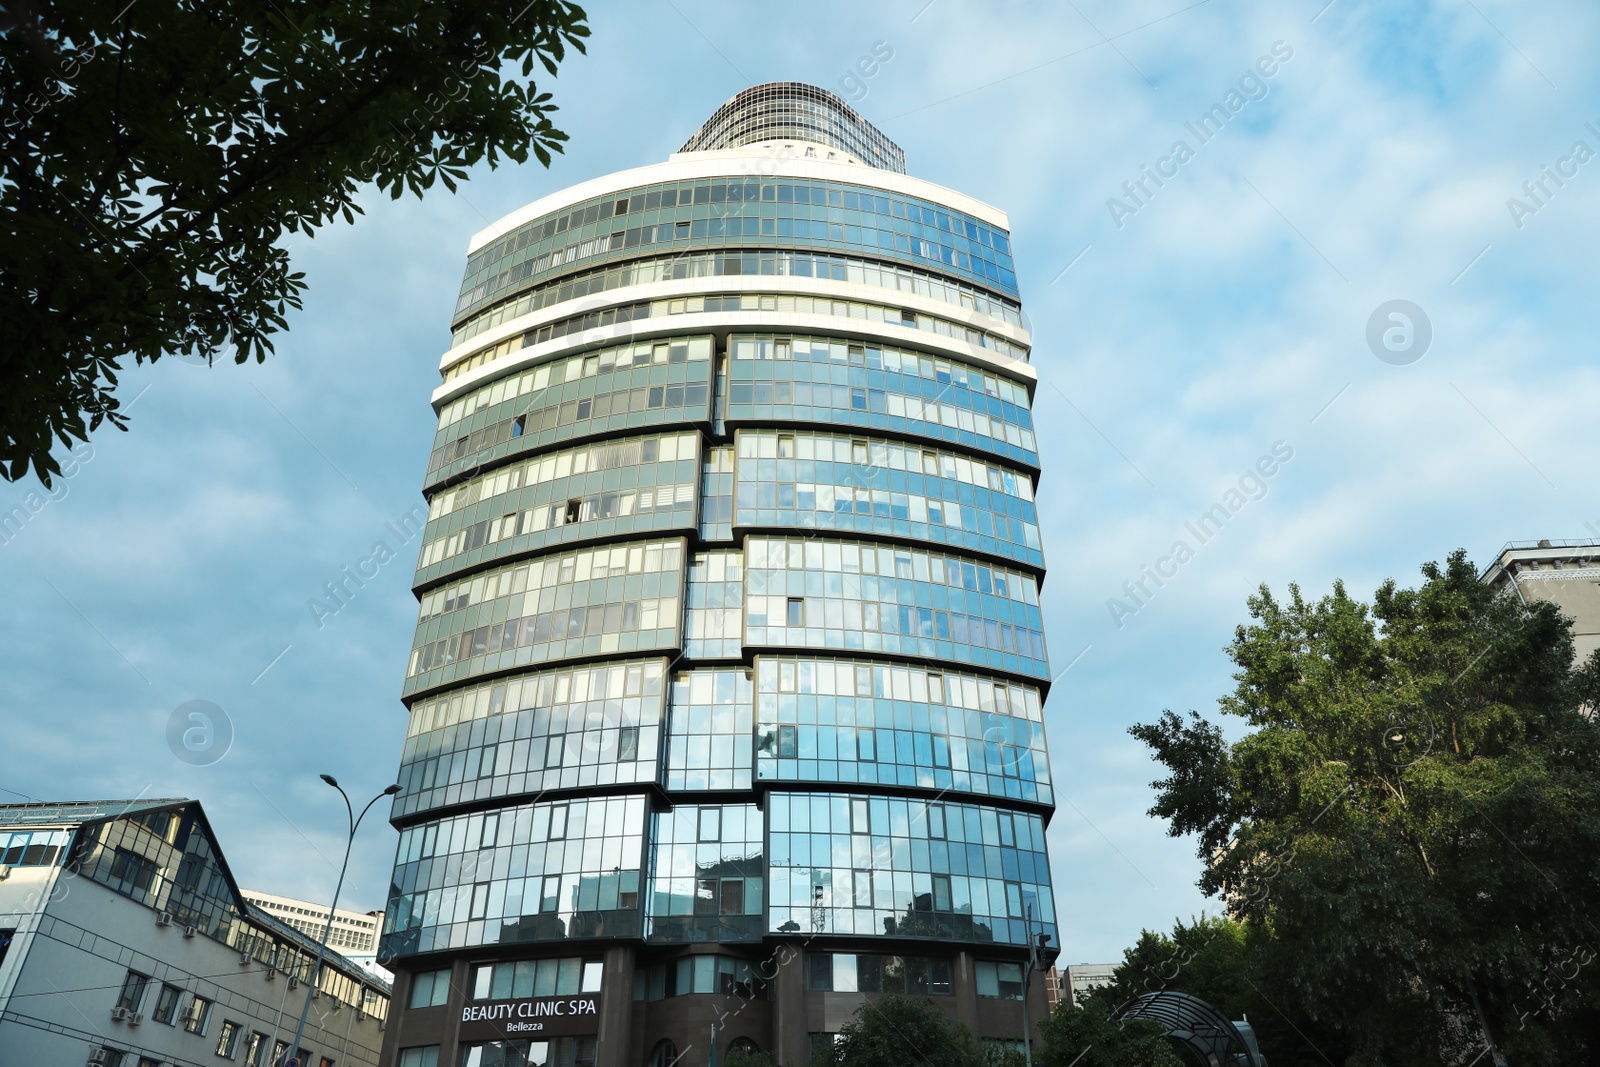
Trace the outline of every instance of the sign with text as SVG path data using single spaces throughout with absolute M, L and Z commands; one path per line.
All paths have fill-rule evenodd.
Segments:
M 598 996 L 591 994 L 468 1003 L 462 1007 L 461 1039 L 527 1038 L 538 1039 L 547 1036 L 586 1035 L 598 1033 Z

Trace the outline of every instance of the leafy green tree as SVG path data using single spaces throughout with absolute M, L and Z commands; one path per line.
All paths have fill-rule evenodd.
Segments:
M 85 0 L 8 6 L 0 39 L 0 406 L 0 474 L 15 481 L 31 469 L 45 482 L 60 469 L 55 452 L 106 422 L 127 429 L 115 392 L 120 366 L 170 355 L 264 360 L 289 308 L 301 307 L 303 275 L 292 271 L 280 239 L 359 212 L 355 193 L 369 181 L 398 198 L 407 190 L 419 196 L 439 179 L 450 189 L 478 162 L 549 160 L 567 138 L 550 121 L 556 107 L 530 76 L 537 65 L 553 76 L 569 47 L 583 51 L 586 13 L 568 0 L 366 0 Z
M 1152 814 L 1169 820 L 1172 835 L 1195 834 L 1206 868 L 1199 884 L 1254 929 L 1268 929 L 1276 949 L 1274 997 L 1341 1033 L 1351 1065 L 1468 1062 L 1492 1040 L 1513 1065 L 1571 1063 L 1600 1055 L 1592 1027 L 1600 967 L 1591 962 L 1600 932 L 1590 917 L 1600 886 L 1600 731 L 1594 718 L 1600 657 L 1574 672 L 1570 624 L 1549 603 L 1524 604 L 1489 591 L 1460 550 L 1443 565 L 1428 563 L 1415 590 L 1384 582 L 1370 605 L 1349 597 L 1342 583 L 1313 604 L 1294 585 L 1285 604 L 1264 587 L 1248 601 L 1253 623 L 1239 627 L 1228 652 L 1237 666 L 1235 691 L 1219 704 L 1250 727 L 1234 744 L 1196 713 L 1187 721 L 1171 713 L 1132 730 L 1167 768 Z
M 725 1057 L 719 1057 L 718 1067 L 774 1067 L 774 1061 L 768 1053 L 762 1052 L 752 1052 L 739 1048 L 728 1050 Z
M 1038 1025 L 1037 1032 L 1042 1046 L 1034 1058 L 1038 1067 L 1183 1067 L 1184 1062 L 1172 1048 L 1159 1025 L 1145 1020 L 1111 1021 L 1112 1002 L 1101 995 L 1091 995 L 1078 1005 L 1062 1001 L 1050 1017 Z
M 1324 1067 L 1329 1062 L 1340 1063 L 1353 1051 L 1343 1034 L 1306 1014 L 1295 1001 L 1282 1001 L 1264 991 L 1284 988 L 1283 970 L 1294 965 L 1267 924 L 1250 925 L 1232 917 L 1203 916 L 1189 923 L 1177 922 L 1170 935 L 1144 930 L 1135 945 L 1127 949 L 1110 985 L 1093 991 L 1110 1005 L 1119 1006 L 1141 995 L 1166 990 L 1190 994 L 1209 1002 L 1231 1020 L 1248 1020 L 1273 1067 Z
M 885 995 L 858 1008 L 853 1019 L 842 1028 L 835 1043 L 833 1062 L 837 1067 L 906 1067 L 913 1064 L 923 1067 L 986 1067 L 983 1052 L 971 1031 L 929 1000 Z

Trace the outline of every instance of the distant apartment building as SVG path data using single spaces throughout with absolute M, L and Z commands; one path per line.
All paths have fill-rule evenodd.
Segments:
M 1112 984 L 1118 964 L 1077 964 L 1059 968 L 1053 968 L 1050 974 L 1050 1006 L 1052 1013 L 1060 1002 L 1075 1003 L 1093 988 Z
M 1582 663 L 1600 647 L 1600 539 L 1510 542 L 1503 547 L 1495 560 L 1483 573 L 1482 580 L 1494 589 L 1518 596 L 1524 603 L 1543 601 L 1551 602 L 1565 615 L 1572 618 L 1576 661 Z
M 219 1067 L 226 1062 L 251 1067 L 282 1067 L 288 1061 L 317 949 L 315 940 L 247 899 L 237 886 L 199 803 L 185 798 L 0 805 L 0 1063 L 100 1067 Z M 327 953 L 298 1051 L 301 1064 L 311 1067 L 363 1067 L 377 1062 L 388 1012 L 390 988 L 335 951 Z
M 314 938 L 320 938 L 327 925 L 329 906 L 246 888 L 241 891 L 248 902 Z M 359 956 L 375 953 L 377 940 L 381 931 L 382 911 L 374 911 L 365 913 L 336 909 L 327 945 L 347 955 Z
M 368 973 L 387 983 L 392 983 L 394 974 L 378 963 L 378 945 L 383 919 L 382 910 L 362 913 L 338 908 L 334 913 L 334 922 L 328 932 L 328 948 L 335 950 Z M 316 940 L 320 940 L 328 922 L 329 909 L 327 905 L 252 889 L 242 889 L 246 901 Z

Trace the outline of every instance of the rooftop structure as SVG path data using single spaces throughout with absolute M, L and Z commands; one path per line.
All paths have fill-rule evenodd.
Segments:
M 786 141 L 825 145 L 850 155 L 849 161 L 906 174 L 904 151 L 834 93 L 809 84 L 794 82 L 770 82 L 741 91 L 719 108 L 681 148 L 681 152 L 710 151 L 753 145 L 782 146 Z

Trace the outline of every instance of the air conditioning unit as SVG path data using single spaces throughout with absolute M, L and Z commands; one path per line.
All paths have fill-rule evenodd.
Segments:
M 265 974 L 267 980 L 273 980 L 276 976 L 277 972 L 275 966 L 268 965 Z
M 156 925 L 164 927 L 172 925 L 172 916 L 169 912 L 163 911 L 157 914 Z
M 241 966 L 247 966 L 253 962 L 252 954 L 247 950 L 240 952 L 239 961 Z
M 122 1021 L 126 1019 L 129 1013 L 125 1007 L 121 1006 L 116 1006 L 111 1009 L 111 1017 L 113 1021 Z
M 136 1026 L 141 1024 L 144 1019 L 143 1013 L 136 1013 L 138 1012 L 128 1015 L 127 1020 L 130 1026 Z
M 0 864 L 0 881 L 2 881 L 9 877 L 11 870 L 11 865 L 7 864 Z
M 288 988 L 292 990 L 296 989 L 300 983 L 297 977 L 290 975 L 288 982 Z
M 183 934 L 184 938 L 193 938 L 197 932 L 197 927 L 193 925 L 188 925 L 184 927 Z
M 86 1067 L 99 1067 L 107 1062 L 108 1056 L 108 1049 L 101 1047 L 91 1051 L 86 1062 Z

